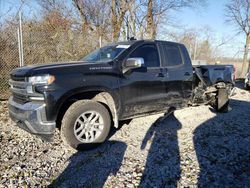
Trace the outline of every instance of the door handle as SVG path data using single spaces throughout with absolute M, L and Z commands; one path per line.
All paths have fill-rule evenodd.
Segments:
M 189 72 L 185 72 L 184 76 L 190 76 L 190 73 Z
M 164 74 L 160 72 L 161 73 L 156 74 L 156 77 L 165 77 L 165 75 Z

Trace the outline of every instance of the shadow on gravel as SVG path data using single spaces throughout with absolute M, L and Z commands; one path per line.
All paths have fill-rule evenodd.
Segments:
M 99 188 L 103 187 L 106 181 L 107 177 L 111 174 L 116 174 L 120 167 L 122 163 L 123 157 L 125 153 L 127 146 L 125 143 L 117 141 L 107 141 L 106 143 L 93 150 L 89 151 L 82 152 L 78 152 L 70 157 L 70 163 L 61 175 L 55 180 L 52 183 L 49 187 L 92 187 Z
M 145 169 L 141 180 L 140 187 L 167 187 L 172 186 L 177 187 L 177 182 L 180 177 L 180 159 L 178 143 L 177 132 L 181 128 L 181 124 L 176 118 L 173 113 L 172 113 L 158 119 L 150 128 L 147 132 L 142 142 L 141 149 L 145 149 L 147 142 L 151 142 L 151 146 L 148 154 Z
M 193 140 L 200 169 L 198 180 L 198 187 L 250 187 L 250 114 L 250 102 L 235 100 L 230 100 L 230 106 L 232 107 L 232 111 L 225 113 L 219 113 L 213 118 L 205 122 L 198 127 L 196 129 L 193 134 Z
M 244 79 L 237 79 L 235 82 L 235 87 L 237 87 L 241 89 L 244 89 Z

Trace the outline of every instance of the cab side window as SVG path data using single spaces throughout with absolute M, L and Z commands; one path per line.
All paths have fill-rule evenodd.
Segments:
M 164 54 L 166 61 L 164 62 L 164 66 L 175 66 L 183 64 L 181 55 L 180 50 L 178 46 L 179 45 L 170 44 L 164 43 L 166 44 L 162 44 L 162 49 L 163 47 Z
M 149 44 L 138 47 L 135 51 L 134 51 L 130 54 L 129 58 L 143 58 L 146 67 L 159 67 L 160 65 L 159 57 L 157 48 L 156 47 L 154 44 Z

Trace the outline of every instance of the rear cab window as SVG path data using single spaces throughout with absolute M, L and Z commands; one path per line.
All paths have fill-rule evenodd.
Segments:
M 179 66 L 183 64 L 183 60 L 179 45 L 177 44 L 164 42 L 160 42 L 160 48 L 162 56 L 162 66 L 164 67 L 168 67 Z

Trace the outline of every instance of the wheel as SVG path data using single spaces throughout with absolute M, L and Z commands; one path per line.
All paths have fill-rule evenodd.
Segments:
M 101 143 L 105 141 L 109 133 L 111 124 L 110 115 L 107 109 L 101 104 L 97 102 L 94 102 L 90 100 L 82 100 L 76 102 L 72 104 L 66 112 L 64 116 L 62 121 L 61 132 L 61 137 L 64 143 L 70 146 L 75 149 L 80 150 L 84 150 L 91 149 L 95 147 Z

